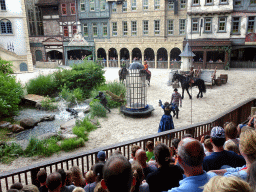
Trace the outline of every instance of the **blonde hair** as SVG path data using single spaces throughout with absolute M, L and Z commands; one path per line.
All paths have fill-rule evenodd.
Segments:
M 82 173 L 79 167 L 75 166 L 71 168 L 72 178 L 72 182 L 74 182 L 75 186 L 80 187 L 84 187 L 85 185 L 85 180 L 82 175 Z
M 237 177 L 232 176 L 228 177 L 218 176 L 214 176 L 216 177 L 211 178 L 208 183 L 204 186 L 203 192 L 217 192 L 215 191 L 222 192 L 251 192 L 251 189 L 248 183 L 245 181 Z
M 240 154 L 239 147 L 238 146 L 234 141 L 230 140 L 225 144 L 224 149 L 228 151 L 232 151 L 238 154 L 239 156 Z
M 204 141 L 204 145 L 207 150 L 209 149 L 210 150 L 214 149 L 213 148 L 212 144 L 210 140 L 211 139 L 207 139 Z
M 87 172 L 85 176 L 86 182 L 89 183 L 93 183 L 95 180 L 95 175 L 92 170 L 91 170 Z
M 249 161 L 254 162 L 252 161 L 256 160 L 256 152 L 255 154 L 256 148 L 256 131 L 252 129 L 247 129 L 247 130 L 241 133 L 240 138 L 240 152 L 242 152 L 247 156 Z
M 94 192 L 107 192 L 107 190 L 103 189 L 101 183 L 102 182 L 98 182 L 95 187 L 94 190 Z
M 71 192 L 85 192 L 85 190 L 81 187 L 77 187 Z
M 225 130 L 225 134 L 227 138 L 233 139 L 237 138 L 237 132 L 238 134 L 237 128 L 233 122 L 231 122 L 227 124 L 224 129 Z

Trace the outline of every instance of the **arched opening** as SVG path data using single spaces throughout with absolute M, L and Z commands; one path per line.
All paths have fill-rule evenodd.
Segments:
M 149 66 L 149 68 L 153 68 L 155 64 L 154 60 L 155 56 L 154 51 L 152 48 L 147 48 L 146 50 L 145 48 L 144 55 L 144 60 L 147 61 L 147 62 Z
M 132 51 L 132 60 L 135 61 L 140 61 L 141 63 L 141 56 L 142 58 L 141 50 L 138 48 L 134 48 Z
M 106 63 L 106 54 L 105 49 L 101 48 L 100 47 L 97 51 L 97 62 L 99 62 L 99 64 L 105 67 L 107 66 Z
M 172 61 L 180 61 L 181 59 L 181 57 L 179 56 L 181 53 L 180 49 L 178 48 L 174 48 L 171 50 L 171 54 L 170 59 Z
M 129 50 L 126 48 L 122 48 L 120 51 L 121 65 L 126 65 L 126 67 L 128 67 L 130 63 L 130 59 Z
M 109 51 L 109 67 L 118 67 L 118 57 L 117 50 L 114 48 L 110 48 Z
M 168 64 L 167 59 L 168 58 L 167 55 L 167 50 L 164 48 L 160 48 L 159 50 L 158 48 L 157 55 L 157 68 L 168 68 Z
M 20 71 L 28 71 L 28 69 L 27 64 L 23 62 L 23 63 L 20 64 Z
M 43 60 L 42 55 L 42 51 L 41 50 L 37 50 L 35 51 L 36 61 L 42 61 Z

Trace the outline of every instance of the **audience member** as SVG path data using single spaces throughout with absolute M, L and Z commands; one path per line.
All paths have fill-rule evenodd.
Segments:
M 136 145 L 133 145 L 131 148 L 131 160 L 130 158 L 129 162 L 132 163 L 135 157 L 135 154 L 138 149 L 140 149 L 140 146 Z
M 60 173 L 56 172 L 51 173 L 47 178 L 46 183 L 46 184 L 49 192 L 61 192 L 60 189 L 61 191 L 62 184 L 61 177 Z
M 39 191 L 42 192 L 48 192 L 48 190 L 46 186 L 47 173 L 46 173 L 45 169 L 41 169 L 37 174 L 37 178 L 40 184 Z
M 209 182 L 204 186 L 204 188 L 203 192 L 251 192 L 251 189 L 248 183 L 241 179 L 237 177 L 231 176 L 233 177 L 228 177 L 216 176 L 212 178 L 211 178 Z
M 86 183 L 86 185 L 91 183 L 95 182 L 96 176 L 93 172 L 94 171 L 90 170 L 86 173 L 85 177 Z
M 173 149 L 174 163 L 176 166 L 178 162 L 178 160 L 177 151 L 178 153 L 177 149 L 178 151 L 178 145 L 180 141 L 180 139 L 174 138 L 174 140 L 173 138 L 171 142 L 172 142 Z
M 62 192 L 72 192 L 75 188 L 75 186 L 74 185 L 66 186 L 66 171 L 65 173 L 64 169 L 58 169 L 56 172 L 60 173 L 61 177 L 62 184 L 61 191 Z
M 32 184 L 27 185 L 23 186 L 23 188 L 19 191 L 24 192 L 39 192 L 39 191 L 38 187 Z
M 213 127 L 211 131 L 211 142 L 213 146 L 213 151 L 214 151 L 211 155 L 207 156 L 204 158 L 203 167 L 205 171 L 216 170 L 226 167 L 239 167 L 245 165 L 245 161 L 244 158 L 236 154 L 236 153 L 224 150 L 223 146 L 225 142 L 225 133 L 224 128 L 216 126 L 218 127 Z
M 114 156 L 112 155 L 122 155 L 122 152 L 119 150 L 118 149 L 114 150 L 114 152 L 110 155 Z
M 133 179 L 132 174 L 131 165 L 127 159 L 123 156 L 119 155 L 115 156 L 111 156 L 106 162 L 103 169 L 103 179 L 101 182 L 103 189 L 108 189 L 109 192 L 130 192 L 131 186 L 136 184 L 135 183 L 135 179 Z
M 251 117 L 247 125 L 253 128 L 255 128 L 256 123 L 254 123 L 255 121 L 256 115 L 255 115 Z
M 170 192 L 188 192 L 186 191 L 200 192 L 204 189 L 200 188 L 207 183 L 210 177 L 211 177 L 216 174 L 212 173 L 206 173 L 203 169 L 203 160 L 205 155 L 204 153 L 204 149 L 202 145 L 198 140 L 191 138 L 186 138 L 180 141 L 178 148 L 178 161 L 181 167 L 183 168 L 186 178 L 185 178 L 179 182 L 180 186 L 178 187 L 173 188 L 167 191 Z
M 179 167 L 176 165 L 171 165 L 170 163 L 171 159 L 171 155 L 168 147 L 164 144 L 159 144 L 159 145 L 155 147 L 154 152 L 155 157 L 159 167 L 155 172 L 149 174 L 147 178 L 147 182 L 149 185 L 150 192 L 155 192 L 168 191 L 166 190 L 171 189 L 174 187 L 178 187 L 179 185 L 179 181 L 183 179 L 183 170 Z
M 239 138 L 237 138 L 237 128 L 233 122 L 231 122 L 227 124 L 224 129 L 225 129 L 225 132 L 226 140 L 224 144 L 224 148 L 226 144 L 233 141 L 236 145 L 237 143 L 238 148 L 239 146 Z
M 72 172 L 69 170 L 67 170 L 66 173 L 66 186 L 68 186 L 73 185 L 72 180 Z
M 248 175 L 247 180 L 251 187 L 253 191 L 256 191 L 256 161 L 254 161 L 251 165 L 249 169 L 248 170 Z
M 182 139 L 190 137 L 191 138 L 193 138 L 192 134 L 187 133 L 183 135 L 182 138 Z
M 143 170 L 143 172 L 146 179 L 148 175 L 148 174 L 156 171 L 157 169 L 157 167 L 153 165 L 148 165 L 146 162 L 147 158 L 146 153 L 144 150 L 140 149 L 138 151 L 137 149 L 135 156 L 135 160 L 139 162 L 138 163 L 142 166 Z
M 143 184 L 142 182 L 144 178 L 143 169 L 141 165 L 136 161 L 135 160 L 132 164 L 132 168 L 133 176 L 136 180 L 136 182 L 135 186 L 132 186 L 131 191 L 132 192 L 149 192 L 149 187 L 148 183 L 144 182 Z
M 94 165 L 93 168 L 93 174 L 94 174 L 96 178 L 95 177 L 95 182 L 87 184 L 84 188 L 85 192 L 93 192 L 97 184 L 97 183 L 101 181 L 103 177 L 103 171 L 104 163 L 98 163 Z
M 85 178 L 83 178 L 81 170 L 78 168 L 80 167 L 74 166 L 71 168 L 72 177 L 72 181 L 76 187 L 82 187 L 82 188 L 84 187 L 86 183 L 85 182 Z
M 146 145 L 147 151 L 146 150 L 147 161 L 146 162 L 150 161 L 150 160 L 154 155 L 153 148 L 154 150 L 154 143 L 151 141 L 147 141 Z
M 213 152 L 213 147 L 210 139 L 206 139 L 204 142 L 204 146 L 206 150 L 205 155 L 207 156 L 211 155 L 214 151 Z
M 15 189 L 20 190 L 24 187 L 23 186 L 20 182 L 17 182 L 15 183 L 10 186 L 10 189 Z
M 96 188 L 95 186 L 94 192 L 108 192 L 105 188 L 104 190 L 101 184 L 101 182 L 99 182 L 98 184 L 97 182 Z
M 71 192 L 84 192 L 86 191 L 82 188 L 80 187 L 75 187 L 75 189 Z M 92 192 L 93 192 L 93 191 L 92 190 Z
M 239 149 L 238 145 L 233 141 L 228 142 L 225 146 L 224 144 L 224 150 L 231 151 L 235 152 L 236 154 L 241 155 Z
M 104 151 L 99 151 L 97 155 L 97 162 L 100 162 L 105 163 L 106 155 Z

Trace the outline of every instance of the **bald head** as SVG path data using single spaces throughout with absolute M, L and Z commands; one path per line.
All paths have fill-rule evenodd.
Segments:
M 178 154 L 180 157 L 185 163 L 186 164 L 190 166 L 195 167 L 202 165 L 204 157 L 204 150 L 202 145 L 198 140 L 191 138 L 186 138 L 182 140 L 181 141 L 178 146 Z
M 135 154 L 135 157 L 138 162 L 143 165 L 146 164 L 147 156 L 146 157 L 146 152 L 142 149 L 138 149 Z

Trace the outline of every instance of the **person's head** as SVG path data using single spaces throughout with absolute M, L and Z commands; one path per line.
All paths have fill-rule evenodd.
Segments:
M 180 141 L 181 140 L 177 138 L 173 138 L 175 139 L 172 139 L 171 144 L 172 142 L 172 145 L 175 149 L 175 151 L 178 147 L 178 145 Z
M 114 152 L 110 155 L 114 156 L 112 155 L 122 155 L 122 152 L 118 149 L 114 150 Z
M 178 147 L 178 160 L 182 167 L 183 167 L 184 164 L 190 167 L 197 167 L 202 166 L 203 160 L 205 155 L 204 153 L 204 149 L 201 143 L 197 140 L 189 137 L 189 138 L 182 139 Z
M 225 127 L 225 132 L 226 138 L 231 139 L 236 139 L 237 137 L 237 129 L 236 125 L 232 122 L 228 123 Z
M 17 183 L 12 184 L 10 188 L 11 189 L 15 189 L 20 190 L 24 187 L 23 186 L 20 182 L 15 182 Z
M 147 149 L 149 150 L 153 150 L 154 149 L 154 145 L 153 141 L 147 141 L 146 146 Z
M 206 139 L 205 141 L 204 139 L 204 145 L 208 152 L 211 152 L 213 148 L 212 144 L 210 139 Z
M 101 91 L 99 91 L 99 96 L 103 95 L 103 92 Z
M 141 148 L 139 147 L 141 146 L 135 145 L 134 144 L 131 148 L 131 155 L 133 159 L 135 156 L 136 151 Z
M 178 92 L 178 89 L 176 88 L 175 87 L 174 92 Z
M 96 182 L 102 181 L 101 180 L 103 177 L 103 171 L 104 163 L 96 163 L 93 167 L 93 172 L 96 177 Z
M 254 161 L 249 168 L 248 173 L 248 175 L 247 180 L 254 192 L 255 190 L 256 192 L 256 161 Z
M 241 155 L 245 158 L 246 162 L 249 161 L 251 163 L 256 160 L 256 152 L 255 154 L 256 148 L 256 130 L 252 129 L 247 129 L 247 130 L 241 133 L 240 138 L 240 142 L 239 146 Z
M 231 140 L 225 144 L 224 149 L 224 150 L 231 151 L 232 151 L 238 154 L 239 156 L 240 154 L 239 148 L 238 145 L 233 141 Z
M 95 182 L 95 175 L 92 170 L 90 170 L 86 173 L 85 177 L 86 183 L 91 183 Z
M 66 186 L 68 186 L 72 184 L 72 173 L 69 169 L 67 172 L 66 170 Z
M 41 169 L 37 174 L 37 178 L 40 183 L 41 184 L 45 184 L 47 176 L 47 174 L 45 170 L 46 169 Z
M 142 167 L 137 161 L 133 161 L 131 167 L 132 165 L 132 170 L 133 176 L 136 180 L 136 185 L 132 187 L 131 192 L 139 192 L 139 187 L 141 184 L 144 178 L 143 168 Z
M 65 186 L 66 184 L 66 171 L 65 173 L 64 169 L 57 169 L 56 172 L 60 173 L 62 180 L 62 186 Z
M 157 145 L 154 150 L 154 153 L 156 161 L 160 166 L 168 166 L 170 163 L 171 154 L 170 153 L 169 146 L 168 148 L 165 144 L 161 143 L 162 144 Z
M 188 137 L 193 138 L 193 135 L 188 133 L 184 134 L 182 137 L 182 139 L 187 138 L 190 138 Z
M 83 177 L 82 173 L 79 167 L 75 166 L 74 165 L 71 169 L 72 177 L 72 181 L 74 184 L 74 185 L 78 187 L 78 186 L 83 187 L 84 187 L 84 183 L 85 181 Z
M 116 156 L 111 156 L 106 162 L 103 169 L 103 179 L 101 182 L 103 188 L 105 189 L 107 188 L 109 192 L 118 192 L 122 191 L 125 192 L 129 192 L 131 188 L 132 180 L 132 174 L 131 165 L 125 156 L 119 155 Z M 135 184 L 134 181 L 133 184 Z
M 71 192 L 85 192 L 85 190 L 81 187 L 77 187 Z
M 94 192 L 108 192 L 105 188 L 104 190 L 101 184 L 101 182 L 98 182 L 95 187 L 94 190 Z
M 106 155 L 104 151 L 99 151 L 97 155 L 97 160 L 100 161 L 105 161 Z
M 238 177 L 231 176 L 229 177 L 220 176 L 216 176 L 212 178 L 211 178 L 208 183 L 204 186 L 204 188 L 203 192 L 251 192 L 251 189 L 248 183 Z
M 32 184 L 27 185 L 23 186 L 23 188 L 19 191 L 24 192 L 39 192 L 39 191 L 38 187 Z
M 211 140 L 213 144 L 214 145 L 219 148 L 219 147 L 223 147 L 224 144 L 226 140 L 225 137 L 225 132 L 223 128 L 219 126 L 215 126 L 217 127 L 213 127 L 211 131 Z
M 136 160 L 143 166 L 147 165 L 146 164 L 147 159 L 146 152 L 142 149 L 138 149 L 135 154 L 135 160 Z
M 46 181 L 46 185 L 49 191 L 49 192 L 54 191 L 60 191 L 60 190 L 62 186 L 62 181 L 60 173 L 56 172 L 51 173 L 49 176 L 48 176 Z

